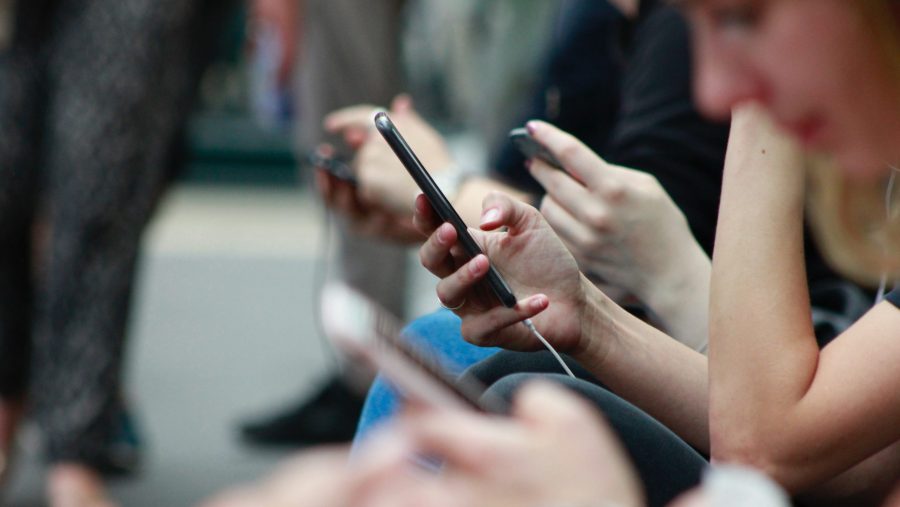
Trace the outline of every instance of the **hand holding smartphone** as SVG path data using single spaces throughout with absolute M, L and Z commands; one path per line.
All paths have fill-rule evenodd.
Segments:
M 525 128 L 517 128 L 510 131 L 509 136 L 514 144 L 527 159 L 532 159 L 537 158 L 558 169 L 563 169 L 563 164 L 545 147 L 536 141 Z
M 348 161 L 335 154 L 327 154 L 322 152 L 322 150 L 315 150 L 309 156 L 309 162 L 313 167 L 324 170 L 339 180 L 343 181 L 355 186 L 359 185 L 355 174 Z
M 466 225 L 399 132 L 386 113 L 379 111 L 374 120 L 376 128 L 383 137 L 422 191 L 435 211 L 442 221 L 452 224 L 456 230 L 461 245 L 469 256 L 473 258 L 483 252 L 474 239 L 469 233 Z M 486 277 L 487 283 L 503 305 L 509 308 L 516 306 L 517 300 L 506 282 L 492 264 Z

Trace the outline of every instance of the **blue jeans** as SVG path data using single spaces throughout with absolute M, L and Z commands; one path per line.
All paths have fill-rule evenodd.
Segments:
M 404 329 L 404 337 L 423 353 L 433 357 L 450 375 L 458 375 L 470 366 L 495 354 L 500 349 L 479 347 L 470 344 L 463 339 L 460 332 L 460 319 L 450 311 L 443 309 L 415 320 Z M 385 421 L 398 411 L 401 406 L 402 400 L 398 394 L 380 374 L 373 384 L 367 396 L 354 440 L 354 447 L 374 428 L 380 423 Z
M 561 374 L 558 362 L 547 352 L 520 353 L 504 351 L 494 348 L 480 348 L 463 341 L 460 332 L 460 320 L 446 309 L 413 321 L 405 331 L 406 338 L 423 353 L 431 355 L 450 373 L 458 375 L 467 369 L 464 375 L 489 387 L 486 395 L 509 400 L 520 386 L 535 378 L 556 381 L 592 401 L 618 435 L 631 458 L 642 481 L 649 506 L 658 507 L 666 505 L 675 497 L 698 483 L 701 472 L 707 465 L 706 459 L 666 427 L 627 401 L 606 390 L 589 372 L 567 358 L 569 365 L 579 378 L 575 380 Z M 384 422 L 400 408 L 401 399 L 380 376 L 371 388 L 364 407 L 354 444 L 358 445 L 380 422 Z

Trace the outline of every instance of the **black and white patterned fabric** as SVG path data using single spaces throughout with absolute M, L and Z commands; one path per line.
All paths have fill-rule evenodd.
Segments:
M 204 11 L 224 2 L 203 0 L 19 0 L 16 7 L 12 42 L 0 52 L 0 396 L 25 398 L 44 433 L 50 461 L 73 460 L 102 468 L 108 461 L 121 413 L 121 368 L 129 306 L 140 236 L 166 183 L 173 161 L 173 148 L 190 106 L 207 51 L 209 24 L 220 18 Z

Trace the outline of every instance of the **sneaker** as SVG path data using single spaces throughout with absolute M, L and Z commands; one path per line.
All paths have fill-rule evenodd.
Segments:
M 132 477 L 140 471 L 142 461 L 143 445 L 138 425 L 134 415 L 126 405 L 117 417 L 117 425 L 115 437 L 107 446 L 102 458 L 92 465 L 104 478 L 119 478 Z

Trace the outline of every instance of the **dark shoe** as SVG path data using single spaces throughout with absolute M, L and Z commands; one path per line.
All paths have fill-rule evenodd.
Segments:
M 312 397 L 304 399 L 297 405 L 280 414 L 262 420 L 245 423 L 241 427 L 241 433 L 245 441 L 253 445 L 302 447 L 320 444 L 349 442 L 353 438 L 362 409 L 364 398 L 349 388 L 339 376 L 332 376 Z
M 143 445 L 136 419 L 126 405 L 117 417 L 117 425 L 115 437 L 108 445 L 101 459 L 91 465 L 105 478 L 119 478 L 132 477 L 138 473 L 141 466 Z

